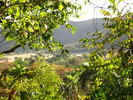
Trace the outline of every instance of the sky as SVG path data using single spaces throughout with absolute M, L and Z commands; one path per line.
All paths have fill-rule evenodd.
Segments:
M 79 0 L 79 3 L 82 4 L 82 9 L 81 13 L 85 13 L 86 14 L 81 14 L 81 18 L 77 19 L 78 18 L 70 18 L 70 20 L 76 21 L 89 20 L 87 19 L 98 18 L 102 18 L 103 16 L 100 11 L 100 9 L 90 5 L 91 4 L 88 4 L 84 5 L 83 0 Z M 109 2 L 108 0 L 90 0 L 92 3 L 100 7 L 103 6 L 104 7 L 108 7 L 110 3 Z M 118 7 L 120 8 L 118 9 L 122 9 L 125 5 L 125 3 L 120 3 Z M 125 2 L 129 3 L 133 3 L 133 0 L 125 0 Z M 132 7 L 131 9 L 132 9 L 132 13 L 133 11 L 133 4 L 132 6 L 130 4 L 130 7 Z

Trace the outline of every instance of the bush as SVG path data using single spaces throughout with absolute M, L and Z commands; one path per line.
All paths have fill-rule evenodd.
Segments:
M 42 61 L 37 61 L 33 66 L 32 64 L 32 68 L 28 66 L 30 65 L 29 62 L 25 62 L 25 61 L 21 59 L 17 59 L 14 64 L 14 67 L 6 69 L 1 72 L 0 79 L 0 88 L 1 92 L 0 99 L 3 100 L 24 100 L 62 100 L 62 97 L 60 91 L 60 85 L 62 82 L 62 81 L 56 73 L 54 68 L 50 67 L 46 62 Z M 34 66 L 35 64 L 35 68 Z M 37 64 L 37 68 L 36 66 Z

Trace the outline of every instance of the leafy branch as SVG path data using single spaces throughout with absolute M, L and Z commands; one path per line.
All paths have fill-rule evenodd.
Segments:
M 3 10 L 2 11 L 1 13 L 0 11 L 0 16 L 2 16 L 7 9 L 13 6 L 19 5 L 26 4 L 38 3 L 44 0 L 38 0 L 30 2 L 17 3 L 9 5 L 8 4 L 8 0 L 5 1 L 5 6 Z

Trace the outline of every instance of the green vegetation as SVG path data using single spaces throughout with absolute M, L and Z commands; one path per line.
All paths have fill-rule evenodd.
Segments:
M 88 38 L 80 40 L 85 44 L 83 45 L 89 48 L 98 48 L 92 52 L 89 57 L 88 64 L 89 62 L 90 67 L 85 69 L 85 70 L 81 76 L 84 76 L 84 73 L 86 73 L 92 70 L 92 74 L 87 81 L 87 77 L 85 80 L 86 87 L 88 83 L 90 89 L 88 89 L 89 94 L 91 94 L 87 96 L 93 100 L 100 100 L 98 99 L 106 100 L 110 99 L 111 100 L 132 100 L 133 98 L 132 93 L 133 87 L 133 78 L 132 80 L 133 72 L 133 44 L 133 20 L 132 16 L 133 14 L 128 7 L 130 4 L 127 3 L 126 5 L 121 11 L 117 8 L 120 1 L 118 2 L 114 0 L 109 0 L 111 3 L 107 10 L 101 9 L 102 13 L 108 17 L 104 17 L 103 20 L 108 21 L 104 24 L 104 28 L 108 31 L 104 33 L 97 31 L 97 32 L 93 34 L 93 38 L 90 39 Z M 112 14 L 116 14 L 116 17 L 111 18 Z M 121 40 L 124 36 L 124 40 L 122 42 Z M 125 14 L 124 10 L 126 10 Z
M 79 53 L 87 52 L 91 52 L 91 50 L 88 51 L 88 48 L 82 48 L 82 43 L 80 42 L 74 42 L 76 43 L 66 44 L 64 47 L 70 51 L 70 53 L 81 52 Z
M 0 40 L 1 38 L 0 45 L 0 50 L 1 48 L 0 52 L 4 54 L 10 53 L 15 51 L 17 48 L 22 47 L 23 47 L 24 50 L 26 45 L 31 49 L 39 50 L 40 49 L 47 49 L 52 52 L 56 50 L 57 48 L 63 51 L 64 52 L 66 51 L 60 43 L 54 40 L 53 35 L 53 29 L 59 28 L 61 24 L 62 25 L 65 25 L 67 29 L 71 29 L 73 34 L 74 34 L 75 28 L 66 21 L 68 21 L 70 16 L 78 16 L 77 11 L 81 8 L 80 5 L 74 2 L 71 2 L 63 0 L 58 1 L 58 0 L 11 0 L 1 0 L 0 3 L 0 24 L 2 28 L 2 30 L 0 32 Z M 5 47 L 5 44 L 7 46 L 3 51 L 3 47 Z M 10 43 L 11 47 L 7 47 Z
M 56 42 L 64 54 L 65 55 L 55 54 L 52 58 L 46 59 L 44 55 L 40 54 L 34 57 L 24 59 L 24 60 L 16 58 L 15 62 L 11 63 L 0 63 L 1 68 L 0 79 L 0 99 L 3 100 L 132 100 L 133 98 L 133 34 L 133 14 L 130 10 L 129 5 L 133 5 L 132 3 L 127 3 L 122 0 L 108 0 L 110 4 L 107 9 L 100 7 L 102 13 L 105 17 L 102 19 L 106 21 L 103 25 L 105 29 L 105 32 L 101 32 L 97 30 L 95 33 L 89 33 L 93 35 L 91 38 L 84 38 L 80 40 L 83 44 L 82 48 L 83 47 L 94 50 L 88 54 L 84 54 L 80 57 L 72 56 L 64 52 L 67 51 L 63 49 L 61 44 Z M 53 48 L 54 46 L 51 38 L 53 35 L 51 30 L 55 28 L 57 24 L 65 24 L 67 29 L 73 27 L 65 22 L 67 18 L 71 15 L 73 10 L 77 10 L 75 5 L 69 5 L 69 2 L 65 1 L 47 1 L 39 0 L 40 4 L 38 1 L 23 0 L 21 3 L 16 0 L 10 1 L 6 0 L 2 0 L 0 3 L 2 11 L 0 14 L 0 19 L 2 20 L 3 33 L 7 42 L 13 40 L 14 40 L 16 46 L 12 47 L 14 48 L 18 45 L 24 47 L 25 43 L 29 45 L 29 47 L 38 49 L 42 42 L 44 43 L 44 47 L 49 49 L 51 52 L 51 43 Z M 22 37 L 17 31 L 23 31 L 19 29 L 19 25 L 17 27 L 10 23 L 10 18 L 16 18 L 15 19 L 15 23 L 20 25 L 24 25 L 24 29 L 28 34 L 35 33 L 34 27 L 30 27 L 33 26 L 38 27 L 40 32 L 36 31 L 37 33 L 34 35 Z M 46 26 L 36 26 L 37 22 L 38 24 L 43 25 L 40 23 L 44 21 L 49 21 L 48 27 L 48 32 L 41 30 Z M 127 5 L 120 10 L 118 8 L 121 1 Z M 26 26 L 27 21 L 30 18 L 35 18 L 34 13 L 38 19 L 30 20 L 31 23 Z M 19 14 L 17 11 L 13 10 L 16 5 L 23 14 Z M 56 14 L 64 17 L 59 17 L 54 23 L 53 20 L 57 18 Z M 99 7 L 89 1 L 87 1 L 95 7 Z M 9 15 L 10 14 L 12 15 L 9 19 L 4 17 Z M 18 17 L 22 17 L 27 20 L 23 21 Z M 35 41 L 41 38 L 45 39 L 38 42 L 39 41 Z M 6 50 L 0 53 L 8 53 L 12 48 L 8 52 Z M 35 38 L 39 35 L 42 36 L 39 38 Z M 30 12 L 26 12 L 28 8 Z M 32 23 L 34 20 L 35 24 Z M 25 2 L 27 4 L 22 4 Z M 43 12 L 46 10 L 48 12 Z M 53 26 L 49 26 L 50 25 L 55 25 Z M 74 28 L 71 30 L 74 31 Z M 45 8 L 43 8 L 45 4 Z M 111 16 L 115 15 L 115 17 Z
M 67 54 L 67 53 L 62 55 L 58 54 L 54 54 L 52 58 L 50 58 L 46 61 L 48 61 L 48 63 L 53 63 L 59 65 L 63 65 L 65 67 L 70 67 L 68 68 L 73 67 L 77 67 L 81 65 L 83 63 L 84 59 L 84 58 L 79 56 Z
M 60 89 L 60 85 L 62 82 L 62 81 L 56 73 L 54 68 L 50 66 L 46 63 L 43 61 L 38 61 L 31 65 L 28 61 L 20 59 L 16 59 L 15 63 L 14 61 L 14 66 L 11 68 L 7 68 L 2 71 L 0 77 L 0 88 L 1 86 L 0 91 L 1 93 L 0 98 L 2 100 L 23 100 L 49 100 L 47 99 L 53 100 L 51 99 L 58 100 L 62 100 L 61 98 L 61 94 L 59 93 Z

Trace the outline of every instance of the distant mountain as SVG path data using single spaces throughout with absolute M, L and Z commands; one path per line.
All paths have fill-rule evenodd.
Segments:
M 103 26 L 102 25 L 104 21 L 100 18 L 95 18 L 97 19 L 94 19 L 83 21 L 78 22 L 72 21 L 67 22 L 69 23 L 74 26 L 75 26 L 77 30 L 75 34 L 73 35 L 72 36 L 71 31 L 70 29 L 66 29 L 66 28 L 65 26 L 61 26 L 59 29 L 55 29 L 54 31 L 55 35 L 54 34 L 55 40 L 56 40 L 64 44 L 69 44 L 74 43 L 79 41 L 77 40 L 87 37 L 91 37 L 91 35 L 87 35 L 88 32 L 93 33 L 91 32 L 96 32 L 96 30 L 94 24 L 94 22 L 96 26 L 99 31 L 102 30 L 103 30 Z
M 77 22 L 75 21 L 71 21 L 67 22 L 69 23 L 74 26 L 75 26 L 77 30 L 74 36 L 73 34 L 72 36 L 71 31 L 70 29 L 66 29 L 66 27 L 64 26 L 60 26 L 60 28 L 54 30 L 54 36 L 55 40 L 60 42 L 65 45 L 67 44 L 68 45 L 73 43 L 77 43 L 79 39 L 81 39 L 86 37 L 90 38 L 88 37 L 93 37 L 90 35 L 86 35 L 86 33 L 91 32 L 95 32 L 96 30 L 94 24 L 94 22 L 98 30 L 103 30 L 103 25 L 102 27 L 103 20 L 100 18 L 95 18 L 97 19 L 92 19 L 84 21 Z M 7 50 L 12 44 L 13 43 L 8 43 L 8 45 L 6 45 L 1 48 L 0 47 L 0 51 Z M 22 48 L 20 48 L 15 51 L 17 52 L 22 52 Z M 3 37 L 1 35 L 0 37 L 0 41 L 2 41 Z

